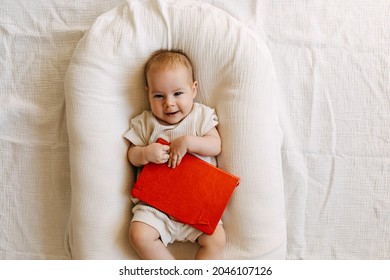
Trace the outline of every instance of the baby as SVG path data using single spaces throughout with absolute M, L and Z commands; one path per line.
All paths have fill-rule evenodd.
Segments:
M 217 129 L 218 119 L 214 110 L 204 105 L 194 102 L 197 91 L 198 82 L 194 79 L 193 67 L 186 54 L 178 50 L 161 50 L 156 52 L 150 57 L 145 66 L 146 88 L 151 111 L 145 111 L 132 120 L 130 130 L 124 135 L 131 143 L 128 153 L 128 159 L 135 167 L 140 167 L 150 162 L 167 165 L 172 168 L 178 166 L 186 153 L 191 153 L 215 165 L 216 163 L 215 156 L 221 152 L 221 140 Z M 133 217 L 129 230 L 129 238 L 132 245 L 142 259 L 175 259 L 166 246 L 176 241 L 185 241 L 198 242 L 200 247 L 195 257 L 197 259 L 221 259 L 225 243 L 225 232 L 221 222 L 217 227 L 213 234 L 209 235 L 175 220 L 164 213 L 140 201 L 133 198 L 135 205 L 133 209 Z M 158 138 L 162 138 L 171 143 L 169 147 L 155 142 Z

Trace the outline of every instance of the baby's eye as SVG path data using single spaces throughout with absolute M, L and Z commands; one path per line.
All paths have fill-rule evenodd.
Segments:
M 179 96 L 183 94 L 183 92 L 177 92 L 173 95 L 178 96 Z
M 159 99 L 163 98 L 163 95 L 161 94 L 155 94 L 154 96 L 153 94 L 153 98 Z

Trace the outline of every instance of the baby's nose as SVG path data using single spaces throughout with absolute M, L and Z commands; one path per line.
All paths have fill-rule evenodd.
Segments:
M 169 107 L 175 104 L 174 100 L 175 99 L 171 97 L 167 97 L 164 104 L 165 106 Z

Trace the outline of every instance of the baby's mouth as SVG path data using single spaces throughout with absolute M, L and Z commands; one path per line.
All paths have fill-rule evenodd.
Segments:
M 176 111 L 174 112 L 167 112 L 164 114 L 171 116 L 172 116 L 178 113 L 180 111 Z

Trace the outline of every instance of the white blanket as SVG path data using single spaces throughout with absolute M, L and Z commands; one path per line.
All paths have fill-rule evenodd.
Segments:
M 308 1 L 232 1 L 205 1 L 227 12 L 265 39 L 272 56 L 280 89 L 279 104 L 284 141 L 282 149 L 283 171 L 285 189 L 289 259 L 390 259 L 390 49 L 389 23 L 390 3 L 384 0 Z M 36 1 L 6 0 L 1 2 L 0 15 L 0 127 L 0 259 L 71 259 L 66 236 L 71 204 L 70 164 L 68 154 L 69 147 L 66 125 L 63 81 L 70 58 L 77 43 L 98 16 L 112 9 L 121 2 L 117 0 L 55 1 Z

